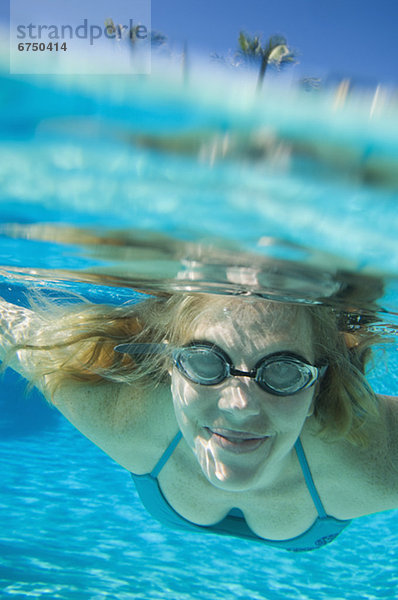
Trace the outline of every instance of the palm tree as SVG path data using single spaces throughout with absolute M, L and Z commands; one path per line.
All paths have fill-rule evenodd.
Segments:
M 149 36 L 149 41 L 152 48 L 158 48 L 167 44 L 167 36 L 160 32 L 159 31 L 151 30 Z M 129 33 L 129 37 L 132 49 L 134 49 L 137 42 L 139 29 L 140 25 L 134 26 L 130 29 Z
M 139 29 L 140 25 L 134 26 L 126 33 L 122 25 L 116 25 L 111 17 L 105 20 L 105 26 L 107 30 L 108 35 L 113 34 L 119 42 L 123 38 L 128 36 L 132 49 L 135 49 L 137 40 L 141 39 L 139 35 Z M 149 33 L 149 41 L 152 48 L 158 48 L 167 44 L 167 36 L 158 31 L 152 30 Z
M 183 84 L 186 85 L 188 84 L 189 76 L 188 52 L 188 45 L 186 40 L 185 40 L 183 45 L 182 60 L 182 74 Z
M 275 64 L 278 68 L 283 64 L 296 62 L 295 55 L 293 51 L 289 49 L 286 39 L 282 36 L 276 35 L 270 37 L 265 46 L 262 46 L 260 36 L 250 36 L 241 30 L 238 40 L 239 47 L 238 51 L 238 55 L 242 56 L 244 59 L 255 63 L 260 62 L 260 67 L 256 90 L 258 93 L 261 89 L 268 64 Z
M 154 47 L 159 47 L 164 45 L 167 44 L 167 36 L 160 32 L 159 31 L 151 30 L 150 34 L 150 38 L 151 46 Z

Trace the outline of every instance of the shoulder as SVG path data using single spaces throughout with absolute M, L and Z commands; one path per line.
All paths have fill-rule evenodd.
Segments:
M 367 425 L 369 443 L 365 446 L 356 446 L 341 438 L 334 441 L 312 436 L 304 438 L 305 443 L 304 448 L 308 450 L 309 465 L 317 488 L 327 513 L 337 518 L 348 519 L 398 508 L 398 412 L 396 399 L 380 397 L 380 417 Z
M 368 424 L 368 445 L 363 448 L 355 448 L 351 451 L 354 461 L 354 466 L 363 485 L 363 489 L 368 495 L 367 500 L 369 508 L 368 513 L 384 511 L 398 508 L 398 398 L 392 396 L 376 395 L 379 405 L 379 417 Z
M 352 452 L 354 459 L 354 464 L 362 482 L 364 491 L 368 494 L 369 509 L 368 513 L 394 509 L 398 509 L 398 398 L 390 396 L 377 396 L 379 403 L 379 418 L 373 422 L 369 424 L 368 431 L 369 444 L 363 448 L 356 448 Z
M 379 407 L 381 418 L 381 427 L 376 433 L 378 441 L 382 447 L 385 447 L 391 469 L 391 475 L 395 474 L 398 479 L 398 397 L 390 396 L 378 395 Z
M 381 411 L 385 413 L 388 417 L 394 416 L 394 420 L 398 420 L 398 397 L 394 396 L 382 395 L 376 395 Z
M 59 389 L 54 396 L 54 404 L 67 419 L 85 436 L 123 467 L 132 472 L 145 472 L 167 445 L 171 435 L 177 431 L 170 390 L 168 386 L 161 386 L 151 389 L 136 389 L 132 386 L 124 384 L 103 383 L 95 386 L 85 385 L 69 385 Z

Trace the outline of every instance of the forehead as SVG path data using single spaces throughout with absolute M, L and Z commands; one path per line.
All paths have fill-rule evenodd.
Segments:
M 312 353 L 312 331 L 310 319 L 303 306 L 290 305 L 267 301 L 249 301 L 236 299 L 210 301 L 205 311 L 194 320 L 192 333 L 194 338 L 211 341 L 225 348 L 233 348 L 246 349 L 251 352 L 272 351 L 282 349 Z

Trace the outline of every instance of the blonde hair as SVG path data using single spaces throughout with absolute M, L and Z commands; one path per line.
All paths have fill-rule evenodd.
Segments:
M 190 340 L 196 324 L 217 304 L 227 306 L 237 302 L 236 297 L 196 294 L 162 294 L 134 304 L 115 306 L 92 304 L 87 301 L 72 305 L 58 305 L 41 297 L 32 300 L 31 305 L 37 316 L 38 327 L 23 344 L 14 345 L 13 352 L 23 349 L 42 354 L 41 360 L 33 361 L 35 370 L 31 385 L 46 376 L 47 388 L 52 396 L 58 387 L 71 382 L 82 385 L 110 381 L 152 387 L 168 380 L 169 355 L 162 353 L 134 358 L 129 355 L 116 352 L 113 348 L 118 344 L 130 342 L 168 343 L 172 346 L 182 344 Z M 380 341 L 379 337 L 371 333 L 366 325 L 359 325 L 348 334 L 341 324 L 341 316 L 335 309 L 322 305 L 285 304 L 256 298 L 256 302 L 266 302 L 271 311 L 289 311 L 293 317 L 304 311 L 311 322 L 316 361 L 329 363 L 328 370 L 319 384 L 314 413 L 324 435 L 342 437 L 355 444 L 366 444 L 365 424 L 377 415 L 377 400 L 364 375 L 365 367 L 371 355 L 371 346 Z M 238 297 L 240 302 L 245 303 L 245 298 Z M 241 304 L 241 310 L 245 310 L 246 304 Z

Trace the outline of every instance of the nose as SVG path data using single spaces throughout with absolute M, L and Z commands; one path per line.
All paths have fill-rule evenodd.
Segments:
M 238 380 L 224 388 L 220 397 L 218 405 L 219 409 L 232 415 L 233 415 L 236 420 L 245 420 L 246 418 L 256 416 L 260 414 L 260 400 L 253 387 L 252 382 L 243 384 L 239 384 Z

